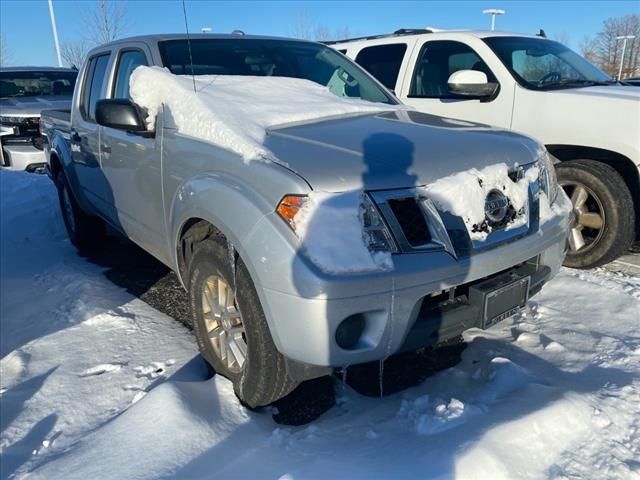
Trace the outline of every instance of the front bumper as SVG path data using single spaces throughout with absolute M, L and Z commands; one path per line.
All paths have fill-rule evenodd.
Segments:
M 569 218 L 559 216 L 543 224 L 536 233 L 487 251 L 482 251 L 465 258 L 456 260 L 446 252 L 436 252 L 394 256 L 394 271 L 373 274 L 330 278 L 312 270 L 307 264 L 298 258 L 291 259 L 292 279 L 298 287 L 297 294 L 271 287 L 271 283 L 264 277 L 258 289 L 276 347 L 289 359 L 311 365 L 337 367 L 382 359 L 396 352 L 444 341 L 469 328 L 480 326 L 481 316 L 469 309 L 462 309 L 451 315 L 424 316 L 423 304 L 432 294 L 487 278 L 497 274 L 515 269 L 527 269 L 532 277 L 529 294 L 534 295 L 559 270 L 564 258 Z M 356 348 L 342 349 L 336 341 L 336 331 L 345 318 L 360 314 L 365 320 L 365 327 Z
M 22 170 L 33 171 L 38 170 L 44 167 L 46 163 L 46 159 L 44 151 L 37 148 L 31 145 L 2 145 L 0 148 L 0 167 L 12 170 Z

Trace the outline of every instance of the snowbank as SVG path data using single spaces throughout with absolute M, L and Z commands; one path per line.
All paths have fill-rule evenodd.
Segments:
M 285 123 L 315 120 L 332 116 L 379 112 L 399 108 L 395 106 L 336 96 L 325 87 L 308 80 L 282 77 L 239 76 L 217 75 L 195 76 L 196 94 L 193 89 L 193 77 L 175 75 L 163 68 L 139 66 L 132 74 L 130 80 L 130 90 L 132 98 L 137 104 L 147 109 L 149 114 L 147 121 L 149 128 L 153 128 L 157 114 L 163 104 L 168 108 L 180 133 L 201 139 L 237 153 L 247 162 L 256 159 L 276 160 L 271 152 L 262 145 L 268 128 Z
M 319 192 L 311 192 L 307 201 L 295 217 L 296 231 L 302 241 L 302 251 L 316 266 L 326 273 L 338 274 L 393 270 L 391 252 L 371 252 L 365 243 L 363 229 L 361 206 L 364 193 L 360 190 L 338 194 Z
M 439 179 L 426 187 L 428 195 L 440 209 L 462 218 L 473 240 L 484 240 L 492 230 L 490 225 L 485 224 L 485 200 L 489 192 L 495 189 L 500 191 L 507 196 L 515 212 L 515 216 L 512 221 L 507 224 L 506 231 L 526 224 L 528 217 L 528 189 L 531 182 L 537 181 L 539 171 L 537 167 L 529 168 L 521 179 L 516 182 L 511 181 L 508 175 L 509 171 L 507 164 L 502 163 L 489 166 L 479 170 L 475 168 Z

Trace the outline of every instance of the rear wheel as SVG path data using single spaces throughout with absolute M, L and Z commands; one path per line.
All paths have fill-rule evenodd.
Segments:
M 234 267 L 231 260 L 226 243 L 222 237 L 212 237 L 204 240 L 195 247 L 189 270 L 189 298 L 195 332 L 201 354 L 217 372 L 232 381 L 236 394 L 242 402 L 251 407 L 265 406 L 287 395 L 299 384 L 287 375 L 284 357 L 278 352 L 272 339 L 255 287 L 243 262 L 238 258 Z
M 593 268 L 607 263 L 624 254 L 630 247 L 633 240 L 634 228 L 634 208 L 632 198 L 628 188 L 619 173 L 607 164 L 591 160 L 572 160 L 556 165 L 558 181 L 572 202 L 575 221 L 569 233 L 568 240 L 569 249 L 563 265 L 575 268 Z
M 60 206 L 64 224 L 70 240 L 77 248 L 82 248 L 94 244 L 104 236 L 105 232 L 105 223 L 99 218 L 85 213 L 78 204 L 70 188 L 67 180 L 63 172 L 57 174 L 56 183 Z

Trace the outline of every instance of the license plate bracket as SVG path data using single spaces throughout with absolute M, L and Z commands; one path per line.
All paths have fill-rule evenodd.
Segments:
M 486 329 L 499 322 L 514 315 L 524 308 L 528 302 L 531 276 L 524 276 L 506 275 L 500 277 L 491 279 L 476 285 L 470 288 L 470 298 L 472 302 L 479 306 L 481 314 L 480 324 L 481 328 Z

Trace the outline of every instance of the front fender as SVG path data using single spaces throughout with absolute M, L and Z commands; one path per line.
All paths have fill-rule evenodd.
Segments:
M 253 263 L 250 253 L 245 250 L 245 245 L 251 244 L 251 240 L 255 234 L 255 227 L 262 218 L 272 211 L 276 207 L 268 202 L 247 185 L 232 176 L 218 173 L 204 173 L 191 178 L 179 187 L 173 199 L 170 211 L 169 228 L 173 266 L 184 287 L 185 282 L 178 267 L 178 243 L 184 227 L 189 220 L 200 219 L 207 221 L 220 230 L 233 245 L 243 259 L 254 279 Z

